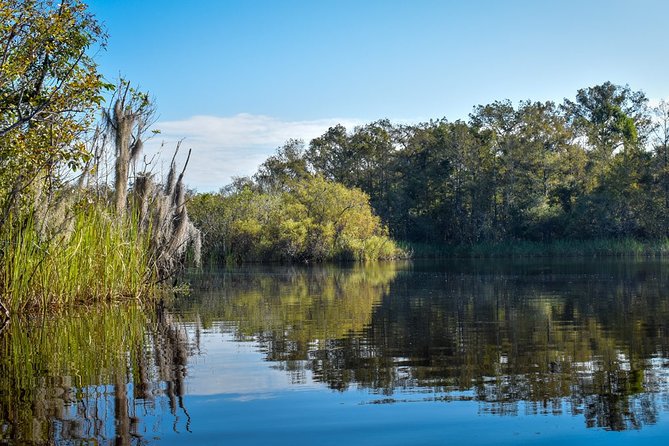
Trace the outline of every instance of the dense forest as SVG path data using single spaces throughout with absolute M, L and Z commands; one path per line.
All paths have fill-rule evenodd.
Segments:
M 238 178 L 218 194 L 196 197 L 193 208 L 227 202 L 246 193 L 269 194 L 292 189 L 296 184 L 316 177 L 363 191 L 369 198 L 372 207 L 394 239 L 421 244 L 460 246 L 485 243 L 550 242 L 569 240 L 664 240 L 669 233 L 669 104 L 661 102 L 653 107 L 643 92 L 607 82 L 577 91 L 575 99 L 565 99 L 563 103 L 523 101 L 516 105 L 506 100 L 475 107 L 468 120 L 449 121 L 442 119 L 411 125 L 394 124 L 388 120 L 381 120 L 349 130 L 339 124 L 306 144 L 295 140 L 289 141 L 263 163 L 252 178 Z M 204 228 L 214 239 L 223 233 L 212 224 Z

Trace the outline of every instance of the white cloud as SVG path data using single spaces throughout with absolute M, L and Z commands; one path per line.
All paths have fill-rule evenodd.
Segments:
M 148 142 L 146 152 L 149 157 L 158 152 L 162 142 L 165 144 L 159 161 L 164 167 L 168 164 L 177 141 L 184 139 L 178 161 L 183 162 L 189 149 L 193 150 L 185 176 L 187 185 L 200 191 L 215 191 L 230 182 L 232 176 L 253 175 L 258 165 L 289 139 L 302 139 L 306 142 L 322 134 L 330 127 L 339 123 L 350 129 L 362 122 L 352 119 L 324 119 L 305 121 L 288 121 L 262 115 L 239 114 L 231 117 L 195 116 L 184 120 L 159 122 L 154 126 L 162 132 Z
M 661 102 L 669 102 L 669 97 L 665 98 L 650 98 L 648 101 L 648 106 L 652 108 L 658 107 L 659 106 Z

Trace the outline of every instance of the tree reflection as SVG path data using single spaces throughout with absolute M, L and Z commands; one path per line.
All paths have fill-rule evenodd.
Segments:
M 238 271 L 214 276 L 215 283 L 209 284 L 209 290 L 196 292 L 188 299 L 176 301 L 172 307 L 174 312 L 199 315 L 206 325 L 217 319 L 236 324 L 234 334 L 238 340 L 259 339 L 269 360 L 274 361 L 304 360 L 314 348 L 331 340 L 359 335 L 371 322 L 374 307 L 379 304 L 397 274 L 398 263 L 386 263 L 367 266 L 357 265 L 347 268 L 330 267 L 302 268 L 278 268 Z
M 446 275 L 441 266 L 431 269 L 393 263 L 373 266 L 245 269 L 198 278 L 206 289 L 197 287 L 188 298 L 172 299 L 156 308 L 113 307 L 98 311 L 78 311 L 66 317 L 11 322 L 0 335 L 0 441 L 46 443 L 52 442 L 142 444 L 161 434 L 161 425 L 177 431 L 190 431 L 190 416 L 184 398 L 189 359 L 200 353 L 200 332 L 217 326 L 239 341 L 255 341 L 266 359 L 298 383 L 313 379 L 341 392 L 356 386 L 378 395 L 377 403 L 393 402 L 396 398 L 479 401 L 481 413 L 501 415 L 532 414 L 566 414 L 583 417 L 587 426 L 616 430 L 637 429 L 656 422 L 660 413 L 669 410 L 669 282 L 669 272 L 661 265 L 600 264 L 540 267 L 499 264 L 450 266 Z
M 636 429 L 655 422 L 663 403 L 658 399 L 669 391 L 665 373 L 669 346 L 669 299 L 665 298 L 669 278 L 659 265 L 614 265 L 554 267 L 536 270 L 529 264 L 526 269 L 489 268 L 478 274 L 462 270 L 444 275 L 426 271 L 399 273 L 391 267 L 376 266 L 376 270 L 325 270 L 288 274 L 231 274 L 222 281 L 222 291 L 200 294 L 190 301 L 190 312 L 200 314 L 203 319 L 233 322 L 237 338 L 257 340 L 268 361 L 277 361 L 297 379 L 310 370 L 315 379 L 342 391 L 353 385 L 389 395 L 401 390 L 410 392 L 425 389 L 444 395 L 442 399 L 473 398 L 481 402 L 482 412 L 504 415 L 524 412 L 554 414 L 570 413 L 584 416 L 588 426 L 615 430 Z

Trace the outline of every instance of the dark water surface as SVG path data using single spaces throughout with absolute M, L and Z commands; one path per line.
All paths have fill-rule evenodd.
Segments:
M 664 444 L 669 435 L 669 263 L 665 261 L 535 261 L 399 263 L 368 266 L 297 268 L 257 267 L 193 276 L 190 296 L 168 298 L 157 308 L 118 307 L 75 311 L 64 317 L 14 321 L 0 333 L 0 443 L 119 444 L 316 444 L 320 445 L 493 444 Z

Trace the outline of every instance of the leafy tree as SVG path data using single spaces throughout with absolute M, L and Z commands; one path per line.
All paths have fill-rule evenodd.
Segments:
M 642 91 L 634 91 L 628 86 L 618 86 L 607 82 L 601 85 L 578 90 L 575 101 L 565 100 L 564 108 L 571 123 L 586 138 L 588 143 L 593 150 L 605 151 L 608 156 L 615 150 L 625 144 L 644 142 L 648 136 L 651 126 L 646 105 L 648 100 Z
M 265 192 L 249 187 L 227 195 L 197 194 L 189 203 L 189 213 L 198 226 L 204 231 L 205 245 L 205 255 L 211 262 L 222 261 L 247 261 L 274 260 L 315 262 L 336 259 L 366 260 L 396 257 L 403 254 L 387 236 L 387 231 L 369 206 L 369 197 L 358 189 L 343 186 L 317 176 L 295 181 L 290 189 Z
M 301 140 L 291 139 L 278 149 L 276 154 L 270 157 L 260 165 L 257 172 L 254 176 L 254 180 L 259 187 L 265 191 L 276 190 L 287 190 L 297 181 L 306 178 L 310 175 L 308 169 L 306 160 L 304 156 L 304 142 Z
M 607 82 L 601 85 L 578 90 L 575 101 L 565 100 L 563 107 L 567 118 L 579 136 L 583 138 L 591 158 L 591 187 L 597 187 L 601 181 L 616 151 L 634 150 L 646 142 L 651 129 L 651 120 L 648 113 L 646 96 L 643 92 L 631 90 L 629 86 L 619 86 Z
M 49 179 L 56 179 L 58 166 L 65 164 L 71 167 L 78 167 L 89 155 L 79 137 L 88 127 L 95 109 L 102 101 L 101 92 L 107 85 L 103 82 L 89 53 L 95 45 L 105 45 L 104 31 L 80 0 L 53 1 L 49 0 L 3 0 L 0 4 L 0 190 L 6 209 L 16 201 L 20 193 L 40 175 Z
M 657 177 L 657 181 L 662 193 L 665 209 L 669 211 L 669 102 L 662 100 L 652 111 L 656 122 L 653 128 L 653 137 L 652 141 L 656 164 L 655 169 Z
M 577 134 L 582 138 L 589 159 L 586 168 L 588 179 L 586 190 L 588 194 L 580 208 L 585 218 L 580 220 L 593 229 L 585 236 L 606 237 L 633 236 L 657 236 L 657 231 L 642 221 L 645 214 L 652 213 L 646 192 L 651 181 L 650 168 L 651 158 L 645 147 L 650 135 L 652 124 L 645 94 L 639 91 L 633 91 L 627 86 L 622 87 L 607 82 L 601 85 L 577 91 L 576 102 L 565 100 L 564 108 L 567 118 Z
M 328 129 L 326 133 L 319 137 L 315 138 L 310 142 L 308 151 L 305 156 L 310 165 L 326 179 L 339 182 L 345 184 L 353 184 L 355 179 L 352 175 L 355 163 L 354 153 L 349 146 L 349 140 L 346 128 L 341 125 L 337 125 Z

